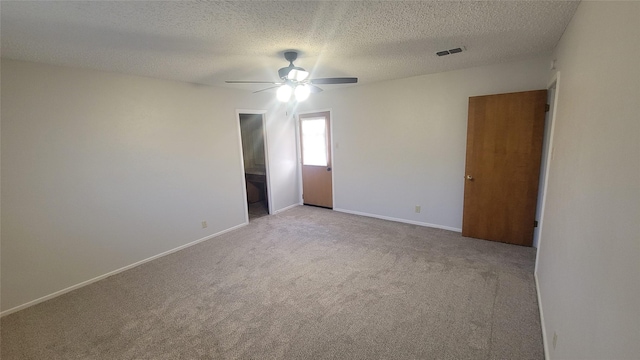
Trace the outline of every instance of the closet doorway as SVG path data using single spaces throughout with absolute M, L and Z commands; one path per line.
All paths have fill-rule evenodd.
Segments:
M 263 114 L 240 112 L 239 117 L 244 167 L 248 209 L 248 217 L 250 221 L 269 214 L 269 198 L 266 154 L 265 129 L 264 118 Z

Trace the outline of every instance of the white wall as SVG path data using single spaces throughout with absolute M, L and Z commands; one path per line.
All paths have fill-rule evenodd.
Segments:
M 164 252 L 242 224 L 245 220 L 245 206 L 237 108 L 265 109 L 271 161 L 272 198 L 276 210 L 297 203 L 294 127 L 292 120 L 283 116 L 284 110 L 274 105 L 268 96 L 251 96 L 244 92 L 197 85 L 101 72 L 6 60 L 2 60 L 2 228 L 1 261 L 2 311 L 13 308 Z M 203 220 L 209 222 L 206 229 L 200 228 Z
M 546 88 L 549 74 L 549 57 L 541 57 L 525 61 L 488 66 L 358 86 L 315 94 L 299 108 L 299 112 L 331 108 L 333 117 L 334 168 L 334 208 L 392 218 L 403 221 L 435 226 L 459 231 L 462 225 L 462 216 L 468 99 L 472 96 L 540 89 Z M 416 205 L 421 205 L 421 214 L 413 212 Z
M 549 359 L 638 359 L 640 352 L 640 92 L 640 2 L 582 2 L 557 47 L 557 66 L 559 73 L 557 113 L 543 229 L 540 242 L 537 273 Z M 554 332 L 558 334 L 557 347 L 553 350 L 552 341 Z
M 265 115 L 266 119 L 266 137 L 269 166 L 269 180 L 271 192 L 272 210 L 276 213 L 299 203 L 296 132 L 294 119 L 290 110 L 276 99 L 274 93 L 261 93 L 262 98 L 250 93 L 244 97 L 243 102 L 248 104 L 258 102 L 261 98 L 268 111 Z

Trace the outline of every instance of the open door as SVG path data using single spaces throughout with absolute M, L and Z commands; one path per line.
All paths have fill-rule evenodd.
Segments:
M 528 246 L 532 246 L 535 219 L 546 108 L 547 90 L 473 97 L 469 98 L 466 165 L 462 235 L 470 237 Z
M 300 131 L 302 163 L 302 173 L 303 203 L 307 205 L 311 205 L 329 208 L 333 208 L 332 174 L 331 155 L 330 112 L 320 112 L 318 113 L 304 114 L 299 116 L 300 122 Z

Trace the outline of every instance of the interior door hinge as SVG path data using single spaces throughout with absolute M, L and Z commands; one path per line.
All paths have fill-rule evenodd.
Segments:
M 538 227 L 538 222 L 536 219 L 534 222 L 534 228 L 537 227 Z
M 550 104 L 545 104 L 545 112 L 549 112 L 550 110 Z

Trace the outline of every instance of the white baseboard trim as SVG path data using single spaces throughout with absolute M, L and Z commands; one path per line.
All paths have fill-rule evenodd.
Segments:
M 538 303 L 540 319 L 541 326 L 542 332 L 543 344 L 545 359 L 550 360 L 549 350 L 548 343 L 548 337 L 547 337 L 545 324 L 542 306 L 541 300 L 541 296 L 537 272 L 534 272 L 534 277 L 536 288 Z
M 302 205 L 303 204 L 301 204 L 295 203 L 297 204 L 293 204 L 281 209 L 276 210 L 275 209 L 274 214 L 277 214 L 288 210 L 295 207 Z
M 192 246 L 211 239 L 226 233 L 248 225 L 248 222 L 243 223 L 191 242 L 142 260 L 88 280 L 55 292 L 4 311 L 0 312 L 0 318 L 10 314 L 24 309 L 59 296 L 90 284 L 133 268 L 148 262 Z
M 461 232 L 461 229 L 457 228 L 428 223 L 410 220 L 374 214 L 337 208 L 332 209 L 335 211 L 351 214 L 375 218 L 392 221 L 422 226 L 427 227 L 440 229 L 452 231 L 457 232 Z

